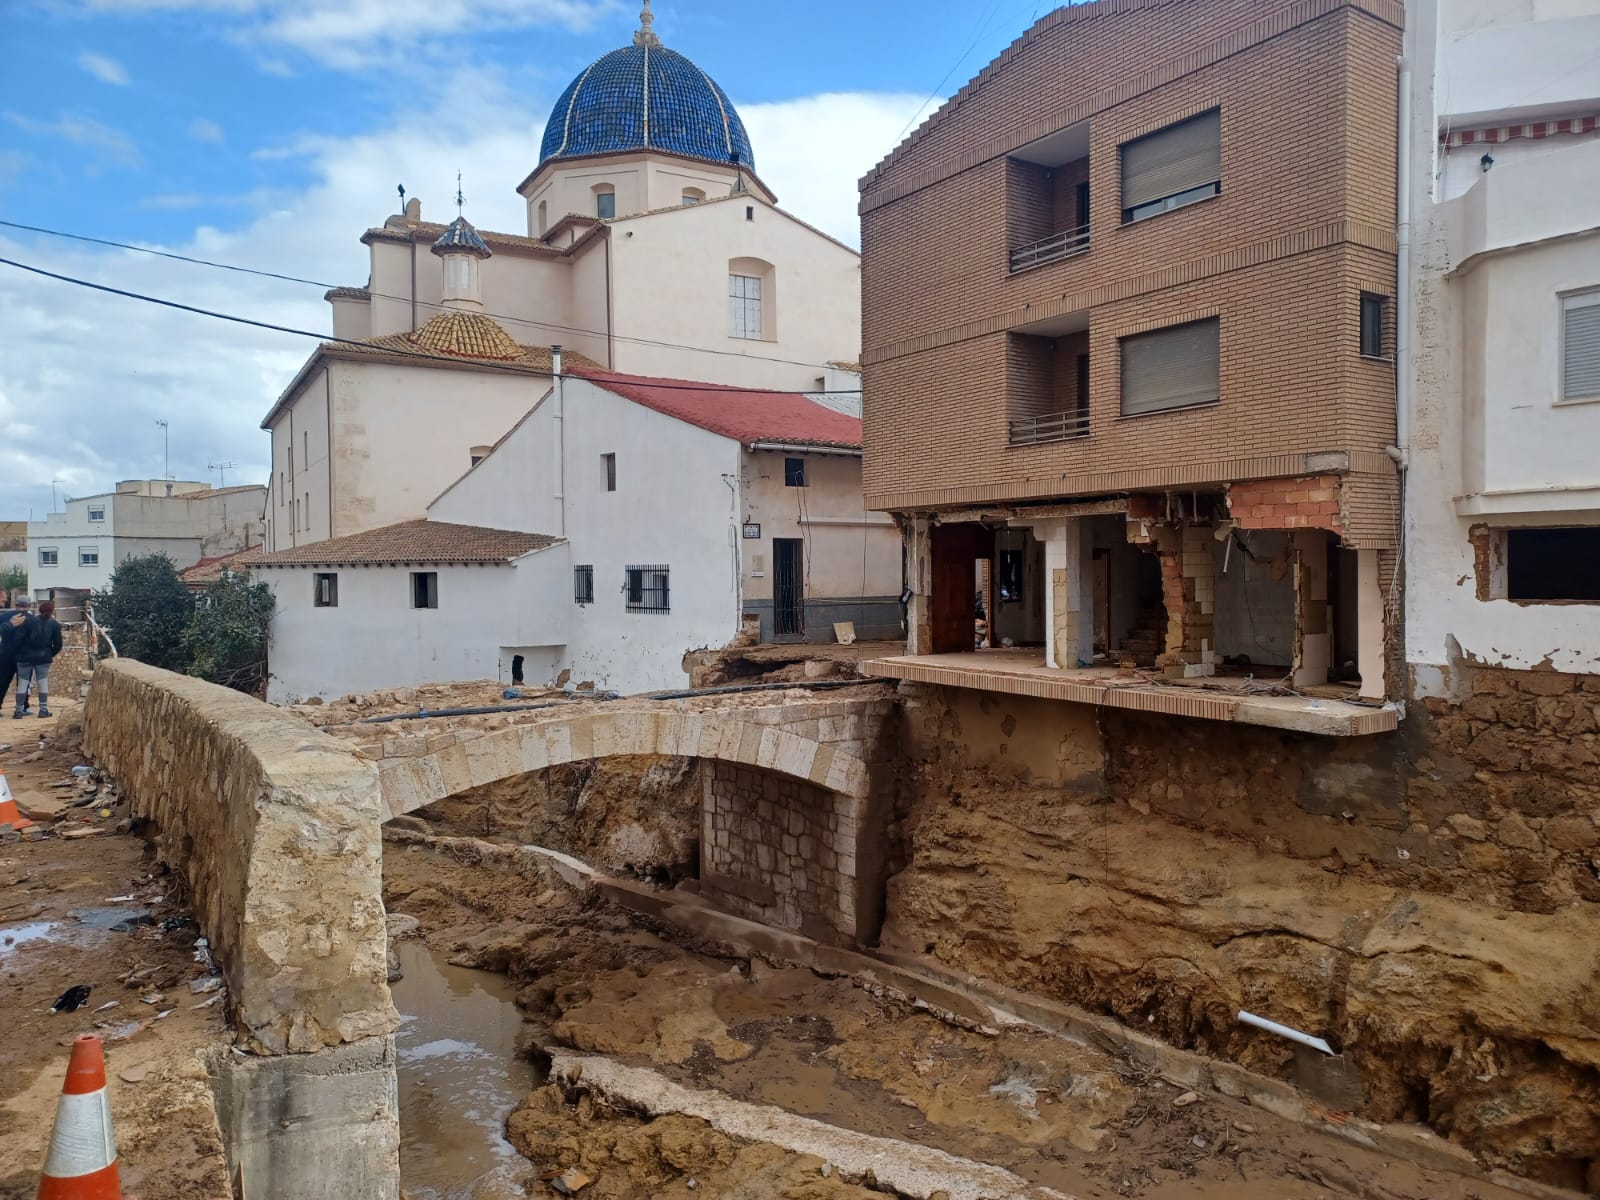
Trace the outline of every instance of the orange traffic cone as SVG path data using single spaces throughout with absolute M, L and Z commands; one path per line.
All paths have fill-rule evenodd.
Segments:
M 75 1040 L 36 1200 L 122 1200 L 107 1090 L 103 1045 L 98 1035 L 84 1034 Z
M 19 832 L 34 825 L 33 821 L 21 816 L 4 774 L 4 770 L 0 768 L 0 825 L 10 824 L 13 830 Z

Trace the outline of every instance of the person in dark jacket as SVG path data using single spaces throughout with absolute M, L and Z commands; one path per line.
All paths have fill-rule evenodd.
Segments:
M 31 610 L 32 601 L 24 597 L 14 599 L 14 608 L 0 614 L 0 707 L 4 704 L 5 696 L 17 674 L 18 651 L 23 644 L 31 640 L 38 623 Z
M 54 618 L 54 602 L 48 600 L 40 603 L 34 625 L 25 637 L 19 639 L 16 655 L 18 679 L 17 707 L 13 719 L 21 719 L 28 711 L 30 694 L 36 689 L 39 699 L 38 718 L 52 716 L 48 706 L 50 664 L 62 649 L 62 632 L 60 623 Z

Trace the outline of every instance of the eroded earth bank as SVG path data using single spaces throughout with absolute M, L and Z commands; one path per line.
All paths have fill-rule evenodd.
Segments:
M 521 1041 L 541 1080 L 508 1118 L 505 1131 L 527 1166 L 463 1196 L 553 1195 L 553 1181 L 588 1181 L 580 1194 L 600 1200 L 910 1196 L 1220 1197 L 1301 1200 L 1331 1196 L 1500 1200 L 1514 1193 L 1323 1135 L 1217 1093 L 1195 1094 L 1109 1048 L 1074 1043 L 1018 1021 L 989 1023 L 945 1014 L 892 989 L 743 950 L 641 914 L 572 879 L 572 872 L 522 844 L 537 839 L 646 888 L 669 885 L 674 903 L 696 905 L 692 866 L 702 763 L 651 757 L 542 772 L 469 793 L 390 825 L 385 846 L 385 898 L 391 912 L 417 918 L 420 938 L 456 963 L 506 974 L 526 1024 Z M 928 883 L 911 912 L 939 900 L 947 915 L 995 902 L 994 889 L 969 870 L 964 901 Z

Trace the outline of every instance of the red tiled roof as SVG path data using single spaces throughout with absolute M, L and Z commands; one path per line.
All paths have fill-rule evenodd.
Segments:
M 859 449 L 863 443 L 861 419 L 831 410 L 799 393 L 749 390 L 731 386 L 698 382 L 630 376 L 579 367 L 572 368 L 571 373 L 638 404 L 700 428 L 747 444 L 764 441 Z
M 220 579 L 224 568 L 231 565 L 241 567 L 247 566 L 252 559 L 244 556 L 255 556 L 261 552 L 262 547 L 256 545 L 223 555 L 204 557 L 193 565 L 180 572 L 179 577 L 184 584 L 190 586 L 205 586 Z
M 473 564 L 504 563 L 555 544 L 562 539 L 540 534 L 510 531 L 418 519 L 272 553 L 259 554 L 248 561 L 251 567 L 282 567 L 324 565 Z

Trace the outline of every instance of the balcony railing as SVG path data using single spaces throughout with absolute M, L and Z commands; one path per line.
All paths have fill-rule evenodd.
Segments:
M 1090 229 L 1088 225 L 1083 225 L 1015 249 L 1010 253 L 1010 269 L 1013 273 L 1048 264 L 1087 251 L 1090 247 Z
M 1035 445 L 1089 436 L 1089 418 L 1086 412 L 1047 413 L 1044 415 L 1015 419 L 1009 421 L 1010 445 L 1015 446 Z

